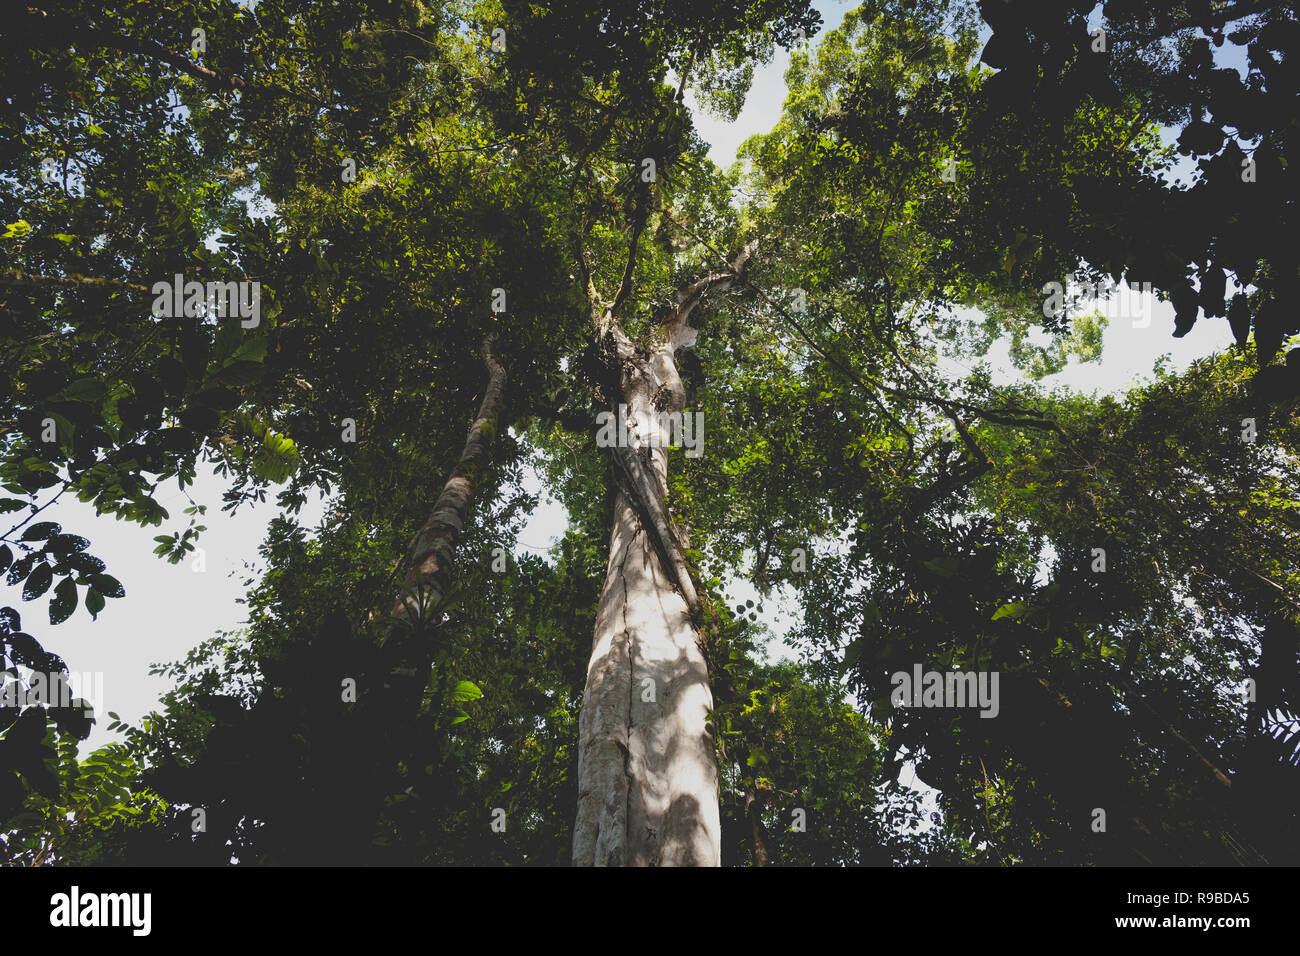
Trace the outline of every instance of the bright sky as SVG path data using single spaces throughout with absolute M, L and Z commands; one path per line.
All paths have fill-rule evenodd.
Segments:
M 220 511 L 222 483 L 201 474 L 190 495 L 208 506 L 207 529 L 200 542 L 205 552 L 206 571 L 196 571 L 192 559 L 173 567 L 152 554 L 154 535 L 184 527 L 185 498 L 174 488 L 161 499 L 174 517 L 161 528 L 146 528 L 94 516 L 93 508 L 63 499 L 42 516 L 92 540 L 90 551 L 104 558 L 126 589 L 126 598 L 110 601 L 95 623 L 81 607 L 66 623 L 51 629 L 46 622 L 46 601 L 18 605 L 26 627 L 49 649 L 62 655 L 74 672 L 103 672 L 103 695 L 98 724 L 88 743 L 91 748 L 112 739 L 104 730 L 106 710 L 134 723 L 155 707 L 170 684 L 147 673 L 151 663 L 178 660 L 203 639 L 240 624 L 246 612 L 240 601 L 268 522 L 276 510 L 270 505 L 242 509 L 234 518 Z M 1174 369 L 1184 367 L 1192 360 L 1227 347 L 1231 340 L 1225 320 L 1201 320 L 1183 340 L 1172 339 L 1173 307 L 1146 298 L 1149 327 L 1137 328 L 1129 321 L 1113 321 L 1105 334 L 1105 359 L 1100 365 L 1072 366 L 1044 382 L 1112 392 L 1123 389 L 1151 370 L 1159 355 L 1170 352 Z M 784 74 L 790 56 L 779 49 L 771 63 L 757 68 L 748 102 L 736 122 L 728 125 L 697 111 L 696 127 L 711 147 L 711 158 L 724 168 L 734 161 L 736 149 L 750 135 L 770 129 L 777 119 L 785 96 Z M 556 502 L 544 499 L 521 535 L 521 548 L 545 552 L 562 535 L 567 515 Z M 791 612 L 786 602 L 768 601 L 764 618 L 778 640 L 792 626 Z M 827 30 L 839 25 L 848 6 L 842 2 L 816 2 Z M 747 581 L 737 580 L 727 590 L 731 605 L 760 597 Z M 1014 377 L 1002 345 L 989 358 L 1003 381 Z M 303 523 L 313 527 L 324 507 L 318 502 L 304 510 Z M 540 489 L 540 478 L 529 475 L 530 490 Z M 777 640 L 769 652 L 787 657 Z

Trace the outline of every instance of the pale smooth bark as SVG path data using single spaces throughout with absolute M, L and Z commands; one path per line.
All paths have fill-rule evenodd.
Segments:
M 666 508 L 668 438 L 659 413 L 681 412 L 685 397 L 675 360 L 676 350 L 694 345 L 696 332 L 689 324 L 690 314 L 706 292 L 731 286 L 753 250 L 750 245 L 727 272 L 709 275 L 679 292 L 675 309 L 649 351 L 638 350 L 608 313 L 603 323 L 613 340 L 620 368 L 622 398 L 627 407 L 629 447 L 611 449 L 619 482 L 614 505 L 607 576 L 599 605 L 579 727 L 579 791 L 573 850 L 574 866 L 717 866 L 720 861 L 719 777 L 712 733 L 707 721 L 713 702 L 707 667 L 692 617 L 698 599 Z

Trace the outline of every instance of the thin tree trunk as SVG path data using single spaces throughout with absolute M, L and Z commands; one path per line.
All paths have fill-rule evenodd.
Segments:
M 681 865 L 716 866 L 720 861 L 719 779 L 713 737 L 706 720 L 713 704 L 706 665 L 692 618 L 697 595 L 666 513 L 668 436 L 659 413 L 681 412 L 685 398 L 674 355 L 695 342 L 695 331 L 689 324 L 690 313 L 708 291 L 730 287 L 753 251 L 750 245 L 727 272 L 709 275 L 679 292 L 675 309 L 649 352 L 637 349 L 607 312 L 603 323 L 614 341 L 628 426 L 628 448 L 611 448 L 619 484 L 615 498 L 607 575 L 599 606 L 579 728 L 579 791 L 573 850 L 574 866 Z
M 436 609 L 449 589 L 455 546 L 466 523 L 476 488 L 488 463 L 490 446 L 497 432 L 504 399 L 506 373 L 490 352 L 495 335 L 489 335 L 483 342 L 483 357 L 490 376 L 476 419 L 470 429 L 461 456 L 434 505 L 429 517 L 413 541 L 404 592 L 391 614 L 398 620 L 388 631 L 383 646 L 387 662 L 384 699 L 406 713 L 414 712 L 427 686 L 434 652 L 432 636 L 441 620 Z
M 745 804 L 746 814 L 751 826 L 751 833 L 753 848 L 753 865 L 757 867 L 769 866 L 770 862 L 770 852 L 767 845 L 766 829 L 762 819 L 762 802 L 755 787 L 749 787 L 745 794 Z
M 332 809 L 340 823 L 333 832 L 331 845 L 348 860 L 374 861 L 373 826 L 400 763 L 410 753 L 413 735 L 419 732 L 416 719 L 428 692 L 442 615 L 441 604 L 450 587 L 455 547 L 468 520 L 475 492 L 484 473 L 503 408 L 506 373 L 491 353 L 494 335 L 488 335 L 481 346 L 489 376 L 482 400 L 462 451 L 420 531 L 411 539 L 403 592 L 390 612 L 393 619 L 384 636 L 375 670 L 358 690 L 356 725 L 338 739 L 334 762 L 351 770 L 329 788 Z M 447 685 L 443 680 L 432 705 L 436 715 Z

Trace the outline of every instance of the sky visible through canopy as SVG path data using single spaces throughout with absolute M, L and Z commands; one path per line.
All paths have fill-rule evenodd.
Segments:
M 243 507 L 233 516 L 220 511 L 222 480 L 201 471 L 189 495 L 209 508 L 201 542 L 205 571 L 198 573 L 193 556 L 174 566 L 153 554 L 154 535 L 171 529 L 187 501 L 176 487 L 158 497 L 173 519 L 157 529 L 96 517 L 92 507 L 66 498 L 45 511 L 47 517 L 91 538 L 97 552 L 115 554 L 113 570 L 125 586 L 126 598 L 113 602 L 97 622 L 84 614 L 76 615 L 49 637 L 48 649 L 63 656 L 74 673 L 101 672 L 103 692 L 98 723 L 82 750 L 87 753 L 117 736 L 104 730 L 108 710 L 133 723 L 155 708 L 170 682 L 149 674 L 150 664 L 178 660 L 200 641 L 239 626 L 245 613 L 240 597 L 256 577 L 258 547 L 277 508 L 272 503 Z M 1209 319 L 1197 323 L 1183 339 L 1173 339 L 1174 308 L 1148 293 L 1139 299 L 1143 328 L 1128 320 L 1113 320 L 1104 332 L 1102 360 L 1082 366 L 1075 359 L 1059 373 L 1043 378 L 1041 385 L 1118 394 L 1150 374 L 1161 356 L 1168 355 L 1170 369 L 1184 369 L 1195 359 L 1226 349 L 1233 341 L 1226 319 Z M 698 132 L 711 146 L 711 159 L 721 167 L 730 166 L 741 143 L 751 135 L 769 130 L 778 120 L 786 91 L 784 75 L 790 56 L 779 48 L 770 62 L 757 67 L 745 107 L 734 124 L 723 122 L 698 109 L 688 94 Z M 541 502 L 519 538 L 520 549 L 544 554 L 562 535 L 568 518 L 561 505 L 545 496 L 540 477 L 534 473 L 526 477 L 526 490 L 539 493 Z M 773 657 L 789 656 L 780 639 L 793 624 L 785 602 L 768 600 L 763 618 L 773 634 L 768 653 Z M 986 358 L 997 382 L 1009 382 L 1023 377 L 1011 364 L 1006 340 L 996 343 Z M 825 1 L 815 4 L 823 19 L 823 33 L 840 25 L 849 4 Z M 760 598 L 747 580 L 733 580 L 726 591 L 730 603 Z M 315 526 L 324 512 L 324 501 L 309 502 L 298 518 L 308 528 Z M 1226 46 L 1219 64 L 1240 67 L 1241 52 Z M 944 359 L 953 375 L 967 375 L 969 367 Z M 1046 341 L 1039 332 L 1031 341 Z

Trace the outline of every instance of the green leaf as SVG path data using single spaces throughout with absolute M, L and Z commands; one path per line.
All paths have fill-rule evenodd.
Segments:
M 88 582 L 105 597 L 116 598 L 121 598 L 125 596 L 124 589 L 117 579 L 107 574 L 100 573 L 88 575 Z
M 44 594 L 48 589 L 52 581 L 53 574 L 51 566 L 46 563 L 41 563 L 29 574 L 24 585 L 21 598 L 25 601 L 33 600 Z
M 39 522 L 28 527 L 22 536 L 22 540 L 27 541 L 43 540 L 59 533 L 61 526 L 54 522 Z
M 483 696 L 482 692 L 477 685 L 469 681 L 461 681 L 456 686 L 449 694 L 448 700 L 455 703 L 459 703 L 478 699 Z
M 105 605 L 105 598 L 94 587 L 90 587 L 86 593 L 84 601 L 86 609 L 91 615 L 93 619 L 97 619 L 98 612 L 102 611 Z
M 49 606 L 49 617 L 51 625 L 58 625 L 70 617 L 75 610 L 77 603 L 77 587 L 72 577 L 65 577 L 57 586 Z
M 244 361 L 258 363 L 264 360 L 267 349 L 267 341 L 263 338 L 252 338 L 242 344 L 231 357 L 231 362 Z
M 106 566 L 100 558 L 82 552 L 69 555 L 65 560 L 69 567 L 82 574 L 92 574 L 102 572 Z
M 73 554 L 85 550 L 90 544 L 89 540 L 78 535 L 61 533 L 51 537 L 46 544 L 47 549 L 64 560 Z
M 1016 601 L 1007 604 L 999 608 L 992 616 L 991 620 L 999 620 L 1005 618 L 1017 619 L 1023 616 L 1028 609 L 1024 601 Z
M 107 386 L 103 378 L 93 377 L 79 379 L 70 384 L 55 396 L 58 400 L 82 402 L 96 402 L 104 398 L 107 394 Z

